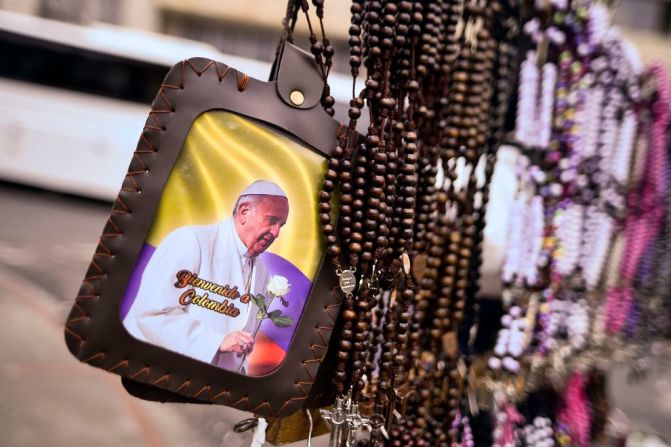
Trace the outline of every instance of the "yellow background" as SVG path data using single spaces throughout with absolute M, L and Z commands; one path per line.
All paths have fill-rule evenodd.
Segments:
M 233 207 L 240 193 L 255 180 L 263 179 L 275 182 L 285 191 L 289 200 L 289 217 L 279 236 L 268 250 L 287 259 L 312 280 L 316 273 L 321 257 L 321 231 L 319 226 L 317 205 L 325 161 L 323 157 L 267 126 L 225 111 L 211 111 L 203 114 L 195 120 L 163 192 L 158 211 L 147 238 L 146 242 L 156 247 L 167 234 L 176 228 L 186 225 L 211 224 L 231 217 Z

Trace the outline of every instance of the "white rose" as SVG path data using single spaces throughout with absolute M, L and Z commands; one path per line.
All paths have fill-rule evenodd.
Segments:
M 270 278 L 267 287 L 267 291 L 271 294 L 277 297 L 280 296 L 284 296 L 288 293 L 291 286 L 288 282 L 287 278 L 279 275 L 275 275 Z

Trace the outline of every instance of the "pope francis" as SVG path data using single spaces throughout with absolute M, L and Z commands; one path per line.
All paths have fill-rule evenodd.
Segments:
M 126 329 L 136 338 L 231 371 L 246 373 L 246 356 L 252 349 L 254 342 L 252 335 L 258 322 L 256 315 L 259 309 L 248 296 L 261 294 L 268 299 L 266 288 L 269 278 L 267 268 L 258 256 L 270 247 L 288 218 L 289 206 L 287 195 L 276 183 L 260 179 L 248 186 L 240 195 L 234 207 L 232 217 L 212 225 L 179 227 L 166 236 L 155 251 L 144 270 L 136 298 L 123 322 Z

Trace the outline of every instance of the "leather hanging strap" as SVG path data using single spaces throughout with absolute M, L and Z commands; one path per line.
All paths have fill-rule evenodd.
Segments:
M 300 6 L 297 0 L 288 0 L 286 10 L 285 16 L 282 21 L 283 29 L 276 49 L 269 79 L 271 81 L 276 80 L 277 76 L 278 67 L 282 52 L 286 42 L 294 43 L 293 34 L 297 19 Z

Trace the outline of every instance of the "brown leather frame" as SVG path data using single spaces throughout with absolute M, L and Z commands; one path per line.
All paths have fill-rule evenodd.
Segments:
M 193 122 L 202 113 L 211 110 L 227 110 L 275 127 L 326 157 L 334 146 L 341 126 L 324 112 L 317 101 L 309 108 L 291 107 L 277 86 L 278 81 L 264 82 L 253 79 L 221 63 L 201 58 L 194 58 L 179 63 L 170 70 L 155 99 L 124 181 L 66 324 L 65 337 L 69 350 L 80 360 L 124 377 L 124 384 L 132 394 L 154 400 L 221 404 L 267 416 L 287 416 L 302 407 L 327 405 L 333 397 L 328 364 L 321 367 L 326 358 L 331 334 L 339 312 L 340 299 L 331 287 L 337 282 L 331 269 L 321 266 L 286 358 L 277 370 L 265 376 L 253 377 L 242 376 L 135 339 L 123 327 L 119 314 L 120 303 L 140 250 L 156 213 L 162 192 Z M 302 64 L 284 64 L 278 76 L 303 77 L 305 98 L 313 98 L 324 86 L 304 57 Z

